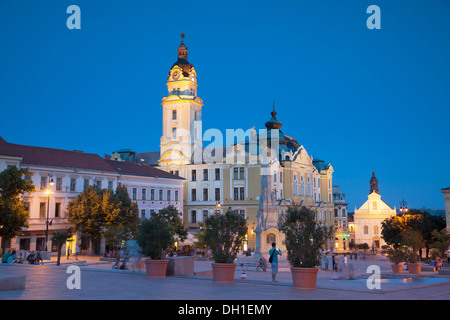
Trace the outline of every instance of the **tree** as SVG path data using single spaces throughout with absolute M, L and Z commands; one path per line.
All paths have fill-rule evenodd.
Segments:
M 437 249 L 439 252 L 441 258 L 445 258 L 445 251 L 449 250 L 450 244 L 450 233 L 449 235 L 446 229 L 442 229 L 441 231 L 434 230 L 432 233 L 434 241 L 431 245 L 431 247 Z
M 164 254 L 164 250 L 165 250 L 174 243 L 174 235 L 167 220 L 162 216 L 152 213 L 150 219 L 142 219 L 136 235 L 136 240 L 141 249 L 142 254 L 147 257 L 149 257 L 153 260 L 161 260 Z
M 183 242 L 187 238 L 188 234 L 188 229 L 183 223 L 181 218 L 181 214 L 178 211 L 173 205 L 169 205 L 168 207 L 162 209 L 158 215 L 159 215 L 167 221 L 171 230 L 171 233 L 177 236 L 179 242 Z
M 209 216 L 201 225 L 200 230 L 197 236 L 201 244 L 211 248 L 214 261 L 217 263 L 233 263 L 241 247 L 247 231 L 247 226 L 246 219 L 241 214 L 228 210 L 225 214 L 221 214 Z
M 116 246 L 123 241 L 130 240 L 138 230 L 139 220 L 137 204 L 132 202 L 125 187 L 119 184 L 115 194 L 110 190 L 89 186 L 69 204 L 68 209 L 70 220 L 75 225 L 74 230 L 93 242 L 98 241 L 104 237 L 108 245 Z
M 409 262 L 412 263 L 417 263 L 418 259 L 418 252 L 425 244 L 425 242 L 420 231 L 416 230 L 410 230 L 406 232 L 405 232 L 403 236 L 403 240 L 402 242 L 404 245 L 408 247 L 408 252 Z
M 22 234 L 22 227 L 28 227 L 29 212 L 20 197 L 26 193 L 30 194 L 36 190 L 30 178 L 34 175 L 27 169 L 19 169 L 15 167 L 10 167 L 0 173 L 0 236 L 2 239 L 2 253 L 4 254 L 6 240 L 11 239 Z
M 67 209 L 69 214 L 69 219 L 74 225 L 74 231 L 82 234 L 88 237 L 90 241 L 97 241 L 101 239 L 103 235 L 103 231 L 106 221 L 106 214 L 102 207 L 105 203 L 103 201 L 101 190 L 92 186 L 87 186 L 84 191 L 70 202 Z
M 294 206 L 290 206 L 285 214 L 280 218 L 280 230 L 285 233 L 285 239 L 284 243 L 286 247 L 288 260 L 293 267 L 302 268 L 313 268 L 320 264 L 320 254 L 326 243 L 326 240 L 329 235 L 327 231 L 327 228 L 320 225 L 316 222 L 315 213 L 313 210 L 305 207 Z
M 445 226 L 445 220 L 441 217 L 432 215 L 425 210 L 411 209 L 408 215 L 402 216 L 394 216 L 388 219 L 382 220 L 382 229 L 381 234 L 386 243 L 393 246 L 394 248 L 398 248 L 401 244 L 405 233 L 411 230 L 415 230 L 420 232 L 424 241 L 424 246 L 426 249 L 427 258 L 431 244 L 434 240 L 432 234 L 433 230 L 442 230 Z M 422 249 L 420 248 L 420 254 Z
M 57 231 L 53 232 L 52 237 L 52 243 L 54 243 L 57 247 L 57 266 L 60 266 L 60 262 L 62 247 L 71 236 L 72 238 L 72 234 L 70 230 L 65 230 L 67 231 Z

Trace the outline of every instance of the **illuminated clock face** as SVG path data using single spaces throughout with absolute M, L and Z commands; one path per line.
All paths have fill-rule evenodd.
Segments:
M 174 80 L 178 80 L 180 78 L 180 74 L 178 70 L 175 70 L 172 75 L 172 77 Z

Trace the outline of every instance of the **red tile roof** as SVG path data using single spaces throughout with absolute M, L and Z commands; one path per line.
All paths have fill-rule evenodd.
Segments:
M 174 179 L 184 179 L 146 164 L 142 164 L 129 162 L 122 162 L 104 159 L 96 154 L 85 153 L 80 151 L 70 151 L 66 150 L 49 148 L 20 145 L 9 143 L 0 137 L 0 154 L 13 155 L 22 157 L 22 163 L 26 165 L 38 165 L 51 167 L 72 168 L 101 171 L 103 172 L 124 174 L 140 176 L 165 178 Z
M 151 177 L 165 178 L 172 179 L 184 180 L 184 178 L 172 174 L 144 163 L 129 162 L 121 161 L 109 160 L 105 160 L 110 166 L 116 169 L 118 173 L 128 175 L 142 176 Z

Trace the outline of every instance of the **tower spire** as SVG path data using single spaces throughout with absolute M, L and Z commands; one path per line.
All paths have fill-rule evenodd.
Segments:
M 373 170 L 372 177 L 370 180 L 370 194 L 374 192 L 378 193 L 379 195 L 378 181 L 376 177 L 375 178 L 375 173 Z
M 187 48 L 184 43 L 185 34 L 183 33 L 181 33 L 181 42 L 178 48 L 178 59 L 182 59 L 187 61 Z

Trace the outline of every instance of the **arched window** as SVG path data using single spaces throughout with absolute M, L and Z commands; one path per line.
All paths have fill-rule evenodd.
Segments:
M 304 178 L 305 177 L 301 176 L 301 196 L 305 196 L 305 183 Z
M 368 234 L 369 233 L 369 229 L 368 226 L 364 226 L 364 234 Z
M 312 190 L 311 179 L 309 176 L 307 179 L 307 193 L 308 197 L 311 197 L 312 195 Z
M 293 180 L 293 194 L 294 196 L 298 196 L 298 182 L 297 177 L 294 173 Z

